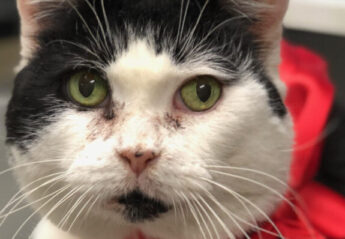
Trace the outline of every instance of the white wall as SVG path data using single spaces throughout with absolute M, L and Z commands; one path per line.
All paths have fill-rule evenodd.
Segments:
M 286 17 L 285 22 L 286 27 L 294 29 L 311 31 L 332 34 L 341 35 L 345 36 L 345 0 L 290 0 L 289 10 Z

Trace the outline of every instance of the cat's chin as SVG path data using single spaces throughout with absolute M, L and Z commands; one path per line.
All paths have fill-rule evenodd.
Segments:
M 148 221 L 152 221 L 158 218 L 163 214 L 168 212 L 172 208 L 164 202 L 158 199 L 152 198 L 146 195 L 140 190 L 135 190 L 119 197 L 115 197 L 109 200 L 104 206 L 109 210 L 113 210 L 118 213 L 122 214 L 126 220 L 132 223 L 140 223 Z

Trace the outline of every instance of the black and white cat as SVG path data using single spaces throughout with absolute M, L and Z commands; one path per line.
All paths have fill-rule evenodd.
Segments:
M 42 217 L 42 221 L 33 233 L 33 239 L 124 239 L 139 230 L 148 237 L 163 239 L 249 238 L 251 232 L 257 230 L 259 222 L 267 221 L 281 199 L 277 194 L 285 192 L 290 163 L 293 134 L 291 119 L 283 103 L 284 87 L 279 78 L 278 71 L 282 21 L 289 0 L 17 0 L 21 21 L 22 59 L 7 114 L 7 140 L 14 165 L 18 167 L 15 174 L 27 198 Z

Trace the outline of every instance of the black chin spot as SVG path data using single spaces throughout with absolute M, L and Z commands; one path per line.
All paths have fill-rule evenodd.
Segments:
M 166 213 L 170 208 L 162 202 L 158 200 L 150 198 L 146 196 L 138 190 L 134 191 L 121 197 L 118 199 L 118 203 L 125 206 L 124 215 L 126 219 L 134 223 L 141 222 L 148 220 L 153 220 L 159 217 L 160 214 Z

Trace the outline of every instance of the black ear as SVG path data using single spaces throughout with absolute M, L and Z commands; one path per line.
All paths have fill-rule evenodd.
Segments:
M 47 21 L 48 16 L 54 13 L 54 11 L 66 6 L 68 1 L 76 1 L 74 0 L 17 0 L 17 7 L 19 12 L 21 25 L 21 55 L 23 60 L 29 59 L 37 48 L 38 44 L 35 40 L 35 36 L 41 31 L 49 26 L 49 21 Z
M 31 56 L 32 52 L 37 46 L 35 42 L 33 40 L 33 36 L 37 33 L 39 29 L 39 25 L 34 16 L 37 14 L 38 10 L 38 5 L 33 2 L 34 1 L 28 0 L 17 0 L 17 5 L 20 17 L 21 23 L 21 46 L 22 44 L 21 56 L 24 58 L 28 58 Z

